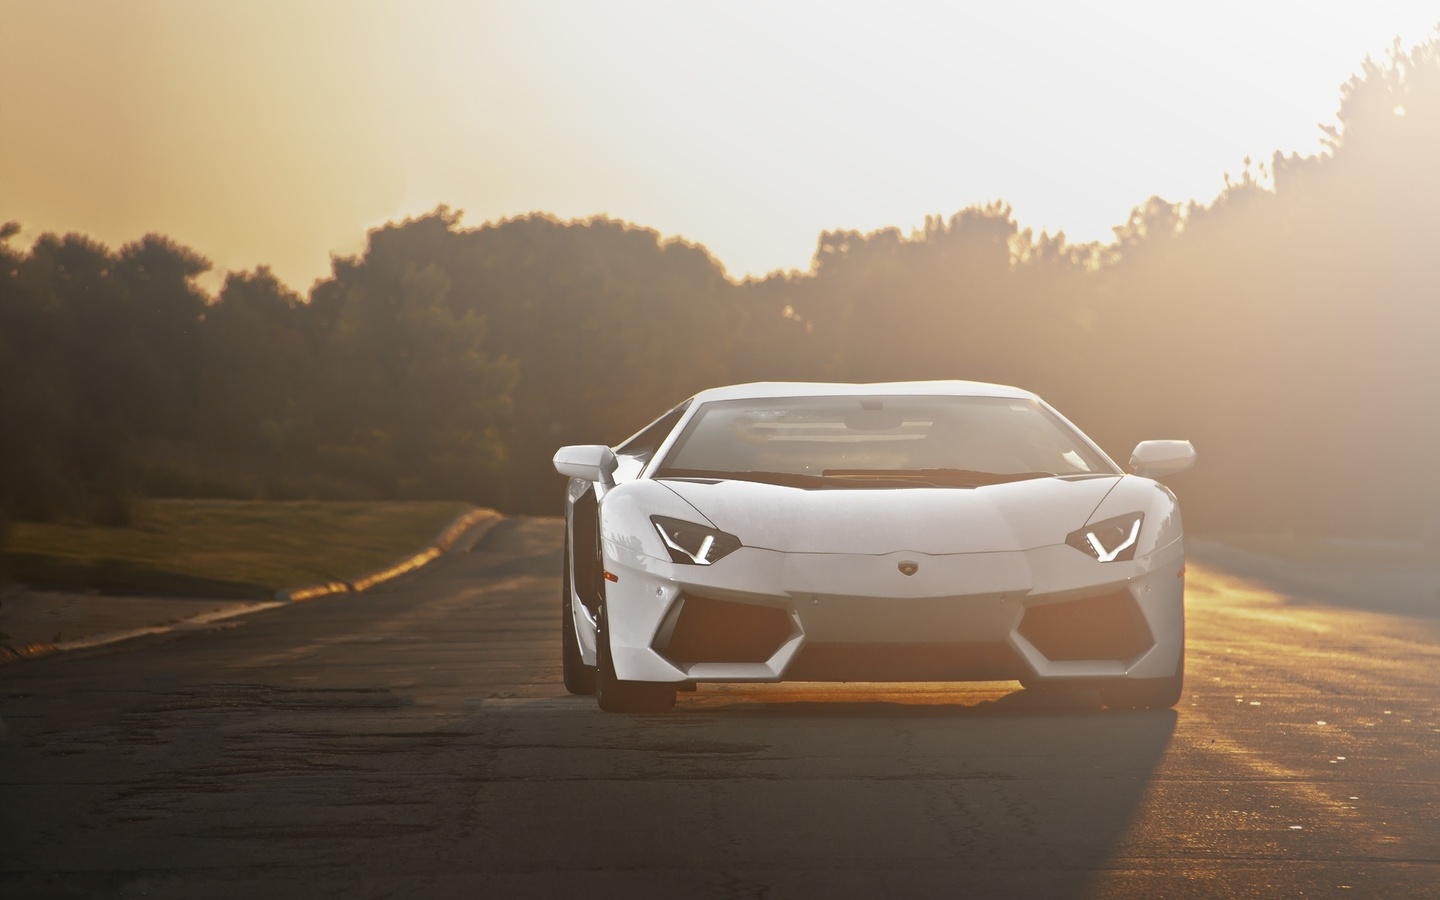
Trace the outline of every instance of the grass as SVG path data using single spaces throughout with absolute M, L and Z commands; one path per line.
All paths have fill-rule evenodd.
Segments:
M 447 524 L 471 507 L 460 502 L 352 502 L 213 500 L 148 500 L 139 502 L 132 527 L 113 528 L 85 525 L 15 523 L 2 559 L 10 577 L 33 586 L 181 596 L 263 597 L 279 589 L 326 581 L 354 579 L 426 547 Z

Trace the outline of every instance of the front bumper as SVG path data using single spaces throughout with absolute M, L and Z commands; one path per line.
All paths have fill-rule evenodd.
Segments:
M 1065 544 L 1013 552 L 930 555 L 903 551 L 879 555 L 793 554 L 744 547 L 711 566 L 676 565 L 606 541 L 605 566 L 618 580 L 607 585 L 606 600 L 613 662 L 619 679 L 656 682 L 891 681 L 952 681 L 1028 679 L 1158 678 L 1174 673 L 1183 643 L 1183 548 L 1179 540 L 1136 560 L 1102 564 Z

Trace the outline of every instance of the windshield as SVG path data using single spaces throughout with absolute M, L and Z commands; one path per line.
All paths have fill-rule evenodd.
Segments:
M 652 477 L 740 478 L 806 487 L 915 486 L 964 487 L 1056 475 L 1118 474 L 1107 460 L 1043 405 L 1027 399 L 939 396 L 864 396 L 757 399 L 709 402 L 697 410 Z

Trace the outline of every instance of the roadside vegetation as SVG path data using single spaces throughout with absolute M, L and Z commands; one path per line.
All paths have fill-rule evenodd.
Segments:
M 36 586 L 115 593 L 233 597 L 267 597 L 279 589 L 361 577 L 424 547 L 470 506 L 451 501 L 396 501 L 362 502 L 206 500 L 142 500 L 135 503 L 130 523 L 122 528 L 92 524 L 18 523 L 13 528 L 9 546 L 1 556 L 12 577 Z
M 216 297 L 196 285 L 210 263 L 168 237 L 151 235 L 113 251 L 82 235 L 45 235 L 22 249 L 16 223 L 0 227 L 0 535 L 14 521 L 17 551 L 43 538 L 62 548 L 65 522 L 95 522 L 139 535 L 159 506 L 143 498 L 219 498 L 282 501 L 460 500 L 513 513 L 558 513 L 564 484 L 549 464 L 563 443 L 617 442 L 698 388 L 756 380 L 856 381 L 961 378 L 1024 385 L 1049 399 L 1123 462 L 1140 438 L 1191 438 L 1200 453 L 1198 468 L 1174 480 L 1190 530 L 1407 537 L 1436 529 L 1440 494 L 1434 459 L 1440 437 L 1440 93 L 1440 38 L 1365 64 L 1341 90 L 1334 123 L 1322 126 L 1324 150 L 1245 164 L 1210 203 L 1144 200 L 1106 243 L 1077 244 L 1023 227 L 1002 202 L 930 218 L 921 229 L 823 232 L 809 270 L 734 282 L 704 248 L 610 219 L 564 222 L 538 214 L 466 229 L 449 209 L 375 229 L 359 256 L 334 259 L 332 274 L 301 296 L 264 269 L 230 274 Z M 216 576 L 246 585 L 295 580 L 235 566 Z

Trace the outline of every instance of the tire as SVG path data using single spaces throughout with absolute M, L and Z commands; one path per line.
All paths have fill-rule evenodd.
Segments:
M 1123 680 L 1110 681 L 1101 686 L 1101 696 L 1105 705 L 1112 709 L 1166 709 L 1174 707 L 1179 701 L 1183 693 L 1185 658 L 1183 643 L 1175 673 L 1167 677 L 1151 679 Z
M 580 649 L 578 637 L 575 630 L 571 578 L 571 556 L 567 529 L 563 558 L 561 627 L 562 631 L 562 670 L 564 686 L 569 693 L 579 695 L 594 695 L 596 691 L 597 669 L 585 664 Z
M 667 683 L 621 681 L 616 676 L 611 656 L 605 608 L 602 603 L 597 625 L 597 639 L 596 695 L 600 709 L 607 712 L 628 713 L 662 713 L 673 708 L 676 696 L 676 687 Z

